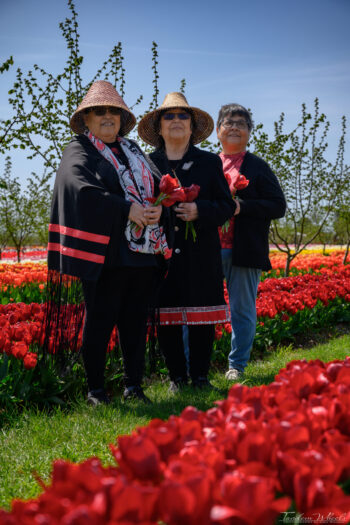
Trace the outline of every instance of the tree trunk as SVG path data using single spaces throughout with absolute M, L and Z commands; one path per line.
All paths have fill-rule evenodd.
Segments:
M 19 263 L 21 262 L 20 249 L 21 248 L 16 248 L 17 256 L 17 262 Z
M 346 260 L 349 253 L 350 243 L 350 238 L 348 238 L 348 241 L 346 247 L 344 256 L 343 261 L 344 266 L 346 264 Z
M 289 277 L 290 267 L 291 262 L 293 259 L 290 254 L 287 254 L 287 257 L 285 267 L 285 272 L 284 270 L 285 277 Z

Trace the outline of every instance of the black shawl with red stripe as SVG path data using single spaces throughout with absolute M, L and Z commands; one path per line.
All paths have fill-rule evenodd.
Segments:
M 125 230 L 131 204 L 125 198 L 116 173 L 112 165 L 100 155 L 97 150 L 85 136 L 80 135 L 73 138 L 65 150 L 57 174 L 54 189 L 49 232 L 48 255 L 48 268 L 64 274 L 95 281 L 98 279 L 108 253 L 112 253 L 111 244 L 117 249 Z

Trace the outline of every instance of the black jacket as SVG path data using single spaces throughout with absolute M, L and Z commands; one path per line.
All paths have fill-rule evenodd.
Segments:
M 193 222 L 197 236 L 195 243 L 190 232 L 185 240 L 185 222 L 180 219 L 176 219 L 174 249 L 167 276 L 162 286 L 160 302 L 160 307 L 190 307 L 224 305 L 222 268 L 221 264 L 221 250 L 218 232 L 218 227 L 231 217 L 235 209 L 235 205 L 232 199 L 227 182 L 223 174 L 221 159 L 216 155 L 191 146 L 176 169 L 176 174 L 183 186 L 189 186 L 194 183 L 200 186 L 200 192 L 196 201 L 199 216 L 197 220 Z M 151 159 L 162 174 L 173 174 L 163 150 L 158 150 L 150 154 Z
M 269 258 L 269 242 L 268 237 L 271 220 L 283 217 L 286 209 L 286 202 L 282 190 L 276 177 L 266 162 L 250 152 L 246 152 L 240 171 L 249 181 L 249 185 L 243 190 L 237 191 L 236 197 L 240 200 L 241 212 L 235 217 L 233 238 L 232 261 L 234 266 L 257 268 L 267 271 L 272 268 Z

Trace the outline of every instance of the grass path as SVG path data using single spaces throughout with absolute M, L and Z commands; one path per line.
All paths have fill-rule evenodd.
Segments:
M 48 481 L 52 462 L 56 458 L 62 458 L 76 462 L 81 461 L 93 455 L 98 456 L 105 464 L 113 462 L 108 447 L 108 443 L 114 443 L 117 435 L 130 433 L 136 426 L 146 425 L 151 418 L 167 419 L 171 414 L 178 414 L 189 404 L 203 410 L 210 408 L 216 399 L 226 396 L 230 383 L 218 372 L 212 375 L 212 381 L 221 393 L 204 391 L 196 392 L 189 387 L 175 396 L 168 393 L 168 383 L 163 383 L 158 380 L 147 386 L 146 392 L 154 402 L 152 406 L 145 406 L 134 403 L 123 403 L 118 399 L 114 400 L 112 406 L 92 408 L 87 406 L 83 400 L 78 401 L 70 408 L 53 410 L 49 413 L 26 409 L 6 427 L 0 431 L 0 507 L 9 508 L 10 501 L 15 497 L 25 499 L 37 496 L 40 489 L 32 474 L 35 470 L 44 481 Z M 244 383 L 250 386 L 270 383 L 278 372 L 285 364 L 294 359 L 320 359 L 324 361 L 330 361 L 334 359 L 344 359 L 346 355 L 350 355 L 350 335 L 345 335 L 308 349 L 294 350 L 290 347 L 278 350 L 262 361 L 249 363 L 246 371 Z

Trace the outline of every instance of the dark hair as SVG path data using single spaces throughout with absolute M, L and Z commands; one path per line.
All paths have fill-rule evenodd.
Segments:
M 168 108 L 160 111 L 155 119 L 154 128 L 158 138 L 156 146 L 157 149 L 165 149 L 165 145 L 163 137 L 159 134 L 160 132 L 160 123 L 162 115 L 172 109 L 180 109 L 185 112 L 191 115 L 191 127 L 192 133 L 190 139 L 190 144 L 194 143 L 193 142 L 192 137 L 193 137 L 193 133 L 197 130 L 197 126 L 194 117 L 193 113 L 190 109 L 186 108 L 182 108 L 176 107 L 174 108 Z
M 220 108 L 217 121 L 217 127 L 219 128 L 222 123 L 226 117 L 232 117 L 236 115 L 242 116 L 245 120 L 247 124 L 249 131 L 251 131 L 254 125 L 250 111 L 244 107 L 236 103 L 229 103 L 231 104 L 224 105 Z

